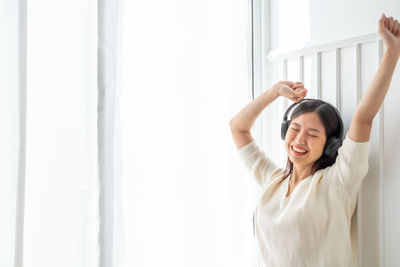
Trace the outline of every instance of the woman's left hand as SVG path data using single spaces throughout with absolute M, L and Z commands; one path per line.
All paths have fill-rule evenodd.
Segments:
M 379 25 L 378 32 L 381 37 L 383 40 L 387 49 L 395 53 L 396 56 L 400 56 L 400 25 L 398 21 L 393 19 L 392 17 L 387 18 L 383 13 L 379 21 Z

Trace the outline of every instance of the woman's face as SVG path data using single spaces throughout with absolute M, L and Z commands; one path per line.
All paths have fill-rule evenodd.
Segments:
M 292 120 L 285 137 L 285 144 L 288 155 L 293 164 L 299 166 L 306 166 L 311 167 L 313 163 L 321 157 L 326 141 L 326 136 L 325 129 L 317 113 L 313 112 L 305 113 L 300 115 Z M 300 151 L 298 153 L 294 150 Z

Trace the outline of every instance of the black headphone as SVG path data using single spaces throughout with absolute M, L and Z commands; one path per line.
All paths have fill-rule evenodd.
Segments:
M 329 137 L 325 144 L 323 154 L 326 156 L 331 157 L 335 157 L 336 154 L 339 148 L 342 144 L 343 128 L 343 122 L 341 118 L 340 114 L 336 108 L 331 105 L 334 109 L 336 111 L 339 124 L 339 136 L 333 136 Z M 296 103 L 296 102 L 291 105 L 286 111 L 283 117 L 283 121 L 281 125 L 281 136 L 282 140 L 285 140 L 286 133 L 288 129 L 290 122 L 290 120 L 288 120 L 288 115 L 291 110 L 296 106 L 304 101 L 311 100 L 317 100 L 315 99 L 306 98 L 299 101 L 301 102 Z M 320 100 L 318 100 L 324 103 L 322 104 L 330 104 L 324 101 Z

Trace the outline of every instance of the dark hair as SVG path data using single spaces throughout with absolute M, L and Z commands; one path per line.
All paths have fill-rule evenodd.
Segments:
M 293 119 L 301 115 L 301 114 L 315 112 L 319 117 L 321 121 L 324 126 L 326 135 L 326 140 L 328 141 L 329 138 L 333 138 L 338 139 L 334 142 L 336 143 L 334 152 L 331 156 L 329 153 L 325 153 L 327 149 L 327 142 L 325 144 L 324 148 L 324 152 L 319 159 L 314 162 L 312 166 L 311 172 L 313 174 L 319 170 L 330 166 L 334 164 L 338 155 L 337 150 L 342 144 L 342 140 L 343 125 L 342 120 L 339 113 L 335 107 L 328 103 L 318 99 L 309 99 L 305 101 L 300 103 L 293 111 L 290 117 L 290 121 L 289 126 Z M 288 156 L 287 165 L 282 179 L 286 178 L 292 173 L 293 169 L 293 163 Z

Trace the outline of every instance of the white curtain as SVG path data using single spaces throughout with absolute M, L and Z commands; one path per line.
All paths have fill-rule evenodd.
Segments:
M 95 266 L 97 258 L 97 182 L 97 144 L 96 131 L 97 109 L 97 87 L 96 83 L 97 61 L 97 3 L 93 1 L 32 0 L 27 2 L 27 112 L 25 202 L 24 235 L 23 245 L 24 267 L 48 266 Z
M 21 1 L 1 0 L 0 7 L 1 62 L 0 67 L 0 197 L 0 267 L 15 267 L 167 266 L 256 266 L 252 219 L 257 190 L 240 161 L 230 133 L 229 121 L 251 98 L 251 5 L 250 1 L 143 1 L 83 1 L 39 0 Z
M 0 266 L 13 266 L 14 258 L 16 223 L 16 211 L 18 167 L 19 125 L 19 115 L 18 104 L 19 100 L 18 89 L 18 22 L 17 18 L 18 8 L 18 2 L 14 1 L 0 1 L 0 36 L 1 40 L 0 45 L 0 125 L 0 210 Z
M 97 266 L 98 229 L 97 126 L 97 3 L 92 1 L 82 1 L 40 0 L 22 1 L 2 0 L 0 4 L 1 63 L 0 76 L 0 123 L 2 127 L 0 142 L 0 194 L 1 198 L 0 211 L 0 267 L 20 266 L 29 267 L 71 266 L 78 267 Z
M 253 252 L 252 213 L 254 206 L 254 188 L 237 157 L 229 126 L 229 121 L 251 98 L 251 1 L 189 1 L 185 0 L 165 1 L 125 1 L 123 16 L 122 88 L 119 100 L 123 164 L 122 198 L 125 247 L 124 267 L 133 266 L 177 266 L 187 267 L 253 266 Z

